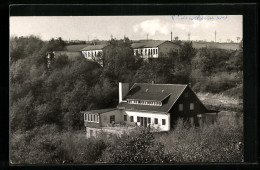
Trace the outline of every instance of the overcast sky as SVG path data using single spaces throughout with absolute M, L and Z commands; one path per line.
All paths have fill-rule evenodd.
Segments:
M 180 40 L 188 40 L 188 32 L 190 32 L 190 40 L 200 40 L 215 41 L 215 29 L 217 33 L 216 41 L 225 42 L 228 38 L 236 42 L 236 38 L 240 36 L 241 40 L 243 35 L 242 26 L 242 15 L 218 15 L 198 16 L 194 15 L 170 16 L 162 15 L 164 16 L 69 16 L 27 17 L 10 17 L 10 36 L 22 36 L 35 35 L 44 40 L 61 37 L 65 40 L 90 40 L 94 39 L 107 40 L 111 38 L 111 34 L 115 39 L 122 39 L 124 35 L 133 40 L 146 39 L 148 34 L 148 39 L 163 40 L 170 40 L 170 33 L 171 31 L 174 37 L 178 36 Z

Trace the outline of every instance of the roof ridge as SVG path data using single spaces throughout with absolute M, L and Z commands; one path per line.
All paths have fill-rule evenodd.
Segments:
M 185 86 L 189 84 L 159 84 L 145 83 L 134 83 L 137 84 L 144 84 L 157 85 L 176 85 Z

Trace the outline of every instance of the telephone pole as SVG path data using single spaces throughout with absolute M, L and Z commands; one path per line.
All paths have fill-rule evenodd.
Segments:
M 217 33 L 215 29 L 215 31 L 215 43 L 216 41 L 216 35 Z

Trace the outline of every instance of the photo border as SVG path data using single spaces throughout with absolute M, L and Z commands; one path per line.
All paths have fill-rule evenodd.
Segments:
M 259 157 L 258 138 L 258 101 L 258 60 L 257 56 L 258 52 L 257 35 L 258 31 L 257 24 L 257 8 L 256 4 L 250 4 L 246 3 L 240 4 L 229 4 L 141 4 L 137 5 L 131 4 L 107 4 L 103 5 L 99 4 L 74 5 L 70 4 L 64 5 L 29 4 L 17 5 L 10 4 L 10 16 L 82 16 L 86 15 L 90 16 L 131 15 L 243 15 L 243 95 L 244 123 L 244 163 L 188 163 L 166 164 L 152 164 L 148 165 L 138 164 L 142 168 L 152 168 L 154 169 L 163 167 L 168 168 L 176 167 L 183 168 L 188 168 L 192 167 L 201 168 L 213 168 L 217 166 L 218 169 L 224 167 L 230 167 L 253 168 L 258 166 Z M 6 61 L 9 63 L 9 58 L 4 57 L 4 67 L 2 67 L 6 71 L 8 76 L 4 75 L 4 82 L 1 86 L 1 92 L 5 97 L 1 103 L 4 107 L 4 112 L 8 114 L 9 108 L 9 93 L 9 78 L 8 74 L 9 70 Z M 114 168 L 123 166 L 121 164 L 83 164 L 91 168 L 99 167 L 102 168 L 108 168 L 112 166 Z M 81 164 L 70 165 L 55 165 L 54 167 L 67 167 L 76 166 L 80 167 L 83 165 Z M 5 114 L 5 118 L 4 129 L 9 129 L 9 125 L 5 123 L 8 119 L 8 115 Z M 6 159 L 2 159 L 1 155 L 1 160 L 6 166 Z M 137 165 L 131 165 L 127 164 L 127 167 L 131 166 L 135 169 Z M 6 132 L 4 137 L 8 140 L 9 136 L 6 137 Z M 15 167 L 18 165 L 10 165 Z M 22 165 L 26 167 L 30 165 Z M 6 53 L 9 57 L 9 52 Z M 6 150 L 7 146 L 4 151 L 6 154 Z M 7 162 L 9 163 L 9 156 Z

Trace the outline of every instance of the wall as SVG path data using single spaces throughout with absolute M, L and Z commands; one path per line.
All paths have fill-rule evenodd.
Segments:
M 101 53 L 102 55 L 102 50 L 91 50 L 89 51 L 82 51 L 83 56 L 87 59 L 92 60 L 94 59 L 92 58 L 94 58 L 99 54 L 97 53 Z
M 155 127 L 154 128 L 159 130 L 160 131 L 166 131 L 170 130 L 170 115 L 165 113 L 159 113 L 143 112 L 129 111 L 125 110 L 127 111 L 123 111 L 122 116 L 123 118 L 123 115 L 127 115 L 127 119 L 126 124 L 133 125 L 137 122 L 137 116 L 142 117 L 147 117 L 151 118 L 151 127 Z M 154 122 L 154 118 L 158 118 L 158 125 L 155 125 Z M 130 122 L 130 116 L 133 116 L 134 118 L 134 122 Z M 162 119 L 164 119 L 166 120 L 166 124 L 164 125 L 162 125 Z M 137 125 L 140 125 L 140 123 L 137 123 Z
M 158 53 L 159 55 L 158 51 L 158 47 L 153 47 L 155 48 L 144 48 L 134 49 L 134 55 L 137 55 L 137 52 L 142 58 L 146 59 L 151 58 L 158 58 Z M 152 54 L 150 51 L 150 56 L 149 54 L 149 50 L 152 51 Z M 153 51 L 153 49 L 154 50 L 154 54 Z M 142 54 L 141 52 L 142 49 Z M 146 54 L 145 52 L 146 49 Z
M 59 56 L 63 55 L 67 55 L 69 60 L 74 60 L 78 57 L 81 57 L 82 55 L 83 54 L 79 51 L 74 51 L 76 52 L 72 51 L 74 52 L 68 51 L 54 51 L 54 53 L 56 57 Z
M 123 122 L 123 118 L 122 113 L 120 110 L 114 110 L 104 113 L 100 114 L 100 122 L 101 124 L 99 125 L 104 126 L 110 126 L 110 116 L 115 115 L 115 124 L 119 124 L 119 123 Z
M 178 53 L 179 53 L 179 51 L 180 47 L 177 45 L 171 42 L 167 41 L 158 46 L 159 47 L 158 51 L 159 53 L 159 57 L 164 57 L 168 55 L 168 53 L 173 52 L 171 51 Z

